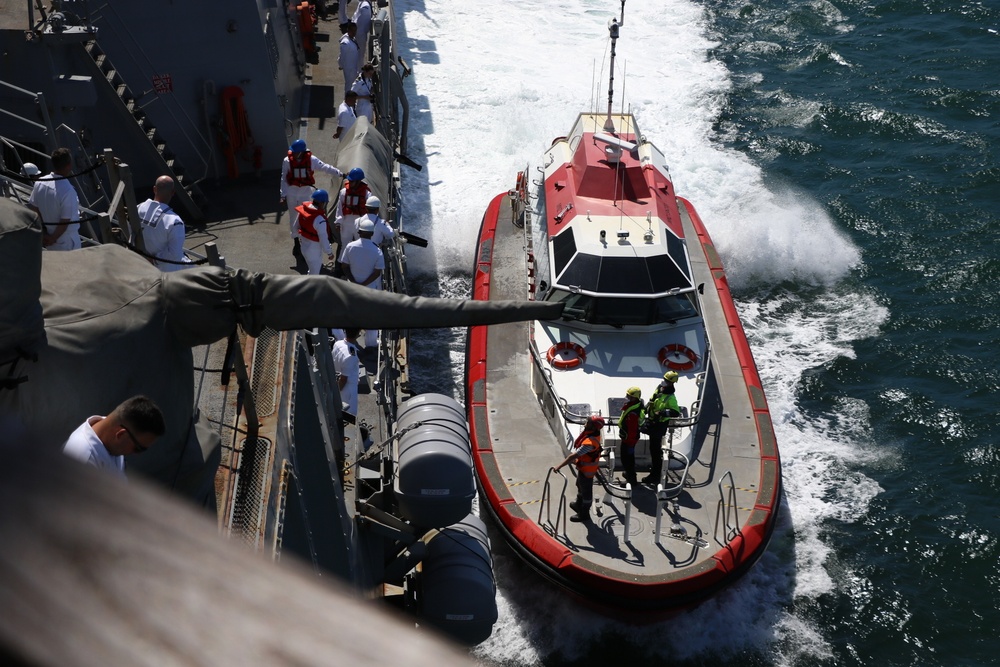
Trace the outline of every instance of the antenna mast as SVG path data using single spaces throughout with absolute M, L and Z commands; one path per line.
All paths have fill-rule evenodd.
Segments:
M 609 75 L 608 108 L 606 121 L 604 125 L 604 130 L 608 132 L 613 132 L 615 128 L 611 117 L 613 105 L 614 85 L 614 71 L 616 52 L 616 42 L 619 36 L 619 29 L 624 23 L 624 9 L 626 0 L 621 0 L 621 12 L 620 19 L 611 18 L 608 25 L 611 42 L 611 53 Z

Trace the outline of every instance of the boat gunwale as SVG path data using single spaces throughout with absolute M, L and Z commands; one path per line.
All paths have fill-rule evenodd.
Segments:
M 529 564 L 547 579 L 579 596 L 609 607 L 664 611 L 688 606 L 710 596 L 741 576 L 759 559 L 766 549 L 774 530 L 781 493 L 780 463 L 772 428 L 764 428 L 762 421 L 771 426 L 770 415 L 746 336 L 733 303 L 726 276 L 707 231 L 691 204 L 681 197 L 676 197 L 686 210 L 712 274 L 713 280 L 740 363 L 744 389 L 751 398 L 760 453 L 760 486 L 753 510 L 736 535 L 711 556 L 680 572 L 661 575 L 633 575 L 597 565 L 577 554 L 523 512 L 514 500 L 497 466 L 489 435 L 486 344 L 489 329 L 484 326 L 470 327 L 467 341 L 466 404 L 478 480 L 488 508 L 507 540 Z M 484 214 L 478 238 L 472 293 L 474 299 L 489 300 L 493 265 L 493 243 L 500 220 L 500 208 L 508 192 L 495 196 Z M 486 460 L 490 458 L 496 471 L 491 476 Z M 533 363 L 540 363 L 535 350 L 531 350 Z M 608 576 L 611 571 L 621 576 Z

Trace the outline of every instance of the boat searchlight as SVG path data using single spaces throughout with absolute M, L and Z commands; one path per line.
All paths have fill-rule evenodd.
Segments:
M 625 230 L 618 230 L 617 232 L 618 244 L 623 245 L 628 244 L 629 232 Z
M 639 159 L 638 150 L 638 144 L 608 134 L 600 133 L 595 133 L 593 136 L 594 140 L 605 144 L 605 153 L 609 162 L 614 163 L 620 162 L 623 151 L 628 151 L 631 156 L 637 160 Z

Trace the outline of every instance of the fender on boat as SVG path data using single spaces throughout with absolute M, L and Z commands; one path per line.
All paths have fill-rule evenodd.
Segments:
M 496 591 L 489 540 L 485 524 L 476 515 L 470 514 L 462 520 L 440 531 L 428 542 L 420 580 L 420 617 L 458 642 L 471 646 L 483 642 L 489 637 L 498 618 Z
M 471 512 L 476 490 L 468 429 L 462 406 L 452 398 L 439 394 L 423 394 L 412 398 L 404 403 L 399 414 L 396 427 L 401 436 L 398 440 L 396 458 L 398 469 L 395 492 L 400 511 L 404 518 L 423 528 L 441 528 L 459 522 Z

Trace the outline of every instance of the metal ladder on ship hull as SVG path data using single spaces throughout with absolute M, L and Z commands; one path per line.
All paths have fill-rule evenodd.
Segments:
M 122 108 L 146 137 L 152 153 L 163 168 L 163 172 L 173 176 L 178 186 L 175 191 L 173 204 L 183 213 L 183 217 L 189 224 L 196 223 L 204 219 L 204 215 L 194 196 L 200 196 L 196 184 L 187 184 L 183 167 L 169 150 L 166 143 L 148 117 L 130 89 L 98 44 L 97 40 L 90 40 L 84 43 L 84 49 L 99 72 L 101 78 L 121 102 Z

